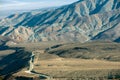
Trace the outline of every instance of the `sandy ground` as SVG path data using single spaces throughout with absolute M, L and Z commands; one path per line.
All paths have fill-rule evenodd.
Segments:
M 90 71 L 97 70 L 109 70 L 116 69 L 120 69 L 120 62 L 113 62 L 101 60 L 92 60 L 76 59 L 71 59 L 59 58 L 55 58 L 57 59 L 42 60 L 37 62 L 37 64 L 35 63 L 34 69 L 36 72 L 45 74 L 50 76 L 54 77 L 58 76 L 56 77 L 62 77 L 67 75 L 68 77 L 68 74 L 73 73 L 70 75 L 73 75 L 75 71 L 76 72 L 88 71 L 92 70 Z M 37 75 L 25 73 L 25 70 L 27 69 L 23 69 L 23 70 L 15 74 L 15 75 L 28 76 L 35 76 Z

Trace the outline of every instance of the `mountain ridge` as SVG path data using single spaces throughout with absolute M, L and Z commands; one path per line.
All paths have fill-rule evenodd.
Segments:
M 0 29 L 1 35 L 6 36 L 12 36 L 12 39 L 14 39 L 18 41 L 27 42 L 27 41 L 30 42 L 49 41 L 72 41 L 76 41 L 85 42 L 91 40 L 98 34 L 109 29 L 118 24 L 119 24 L 120 16 L 120 5 L 119 7 L 120 1 L 116 0 L 80 0 L 76 2 L 68 5 L 63 6 L 59 8 L 47 11 L 47 10 L 40 13 L 39 12 L 35 14 L 35 13 L 30 12 L 19 14 L 12 15 L 0 21 L 0 25 L 2 29 Z M 20 41 L 18 37 L 22 38 Z M 4 29 L 6 26 L 8 29 L 6 28 L 6 30 Z M 23 31 L 19 30 L 21 29 L 25 30 Z M 7 30 L 7 35 L 6 33 Z M 16 34 L 17 32 L 17 36 Z M 9 27 L 10 26 L 12 27 Z M 31 34 L 28 34 L 29 33 Z

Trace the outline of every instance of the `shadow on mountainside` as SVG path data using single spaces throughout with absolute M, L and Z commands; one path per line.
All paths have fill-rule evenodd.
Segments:
M 1 60 L 0 61 L 0 76 L 8 76 L 18 71 L 27 66 L 28 62 L 30 59 L 30 54 L 31 56 L 30 52 L 24 51 L 24 49 L 22 48 L 11 48 L 17 51 L 16 52 L 12 54 L 6 56 Z

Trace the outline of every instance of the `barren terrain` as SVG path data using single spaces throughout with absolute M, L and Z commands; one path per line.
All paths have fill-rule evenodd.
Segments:
M 108 76 L 111 72 L 111 75 L 114 75 L 119 74 L 120 76 L 120 62 L 113 62 L 101 60 L 92 60 L 76 59 L 69 59 L 61 58 L 57 58 L 55 59 L 45 60 L 41 60 L 36 63 L 38 64 L 35 64 L 34 68 L 35 72 L 40 73 L 47 75 L 53 78 L 50 80 L 54 79 L 56 80 L 71 79 L 69 80 L 73 79 L 88 78 L 98 78 L 102 77 L 107 78 L 112 76 Z M 24 72 L 28 69 L 23 69 L 23 70 L 13 75 L 15 76 L 19 75 L 20 76 L 26 76 L 33 77 L 33 75 L 35 76 L 35 74 L 30 74 L 29 75 L 26 73 Z
M 2 78 L 4 78 L 12 80 L 14 79 L 19 80 L 23 79 L 40 80 L 38 79 L 47 80 L 82 80 L 86 79 L 91 80 L 95 79 L 99 80 L 103 79 L 107 80 L 112 79 L 120 79 L 120 59 L 119 61 L 120 55 L 119 54 L 120 45 L 119 43 L 109 42 L 100 42 L 102 41 L 98 42 L 78 43 L 80 42 L 73 43 L 55 42 L 51 42 L 31 43 L 21 43 L 13 45 L 9 45 L 8 49 L 6 50 L 2 50 L 0 51 L 3 56 L 0 61 L 1 65 L 0 70 L 0 74 Z M 30 57 L 32 52 L 34 52 L 35 56 L 34 63 L 34 70 L 32 74 L 24 72 L 28 70 L 29 65 L 28 65 Z

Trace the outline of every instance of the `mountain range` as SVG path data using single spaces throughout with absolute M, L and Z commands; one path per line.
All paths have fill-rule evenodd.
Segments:
M 14 14 L 9 16 L 5 18 L 0 20 L 0 35 L 2 36 L 6 36 L 18 42 L 31 42 L 50 41 L 76 41 L 85 42 L 93 40 L 106 40 L 120 42 L 120 0 L 79 0 L 77 2 L 57 8 L 42 10 L 37 10 L 29 12 L 26 12 L 18 14 Z

